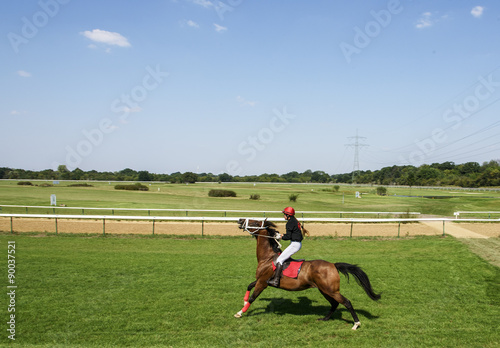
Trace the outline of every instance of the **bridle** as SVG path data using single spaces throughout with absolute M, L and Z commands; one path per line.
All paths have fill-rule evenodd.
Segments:
M 267 229 L 268 228 L 264 226 L 267 219 L 263 220 L 252 220 L 255 221 L 260 221 L 261 225 L 259 226 L 249 226 L 250 219 L 248 218 L 246 218 L 241 227 L 242 228 L 243 228 L 245 232 L 247 232 L 252 235 L 259 234 L 257 233 L 261 230 Z M 248 230 L 249 228 L 254 229 L 256 230 L 252 232 Z
M 263 230 L 267 230 L 267 226 L 266 228 L 265 223 L 267 221 L 267 217 L 265 220 L 252 220 L 255 221 L 260 221 L 260 226 L 250 226 L 248 225 L 250 220 L 249 218 L 246 218 L 241 227 L 246 232 L 253 236 L 257 236 L 267 238 L 274 239 L 281 249 L 281 245 L 278 240 L 277 236 L 280 233 L 276 232 L 275 236 L 271 236 L 263 235 L 259 234 L 259 231 Z M 255 230 L 250 232 L 249 228 Z

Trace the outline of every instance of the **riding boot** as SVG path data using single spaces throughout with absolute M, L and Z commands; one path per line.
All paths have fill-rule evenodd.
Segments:
M 279 288 L 280 280 L 282 273 L 283 265 L 280 263 L 278 263 L 276 267 L 276 269 L 274 275 L 267 281 L 268 285 Z

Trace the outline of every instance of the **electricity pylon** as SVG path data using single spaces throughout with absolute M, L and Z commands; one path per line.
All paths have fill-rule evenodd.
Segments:
M 359 148 L 366 147 L 370 145 L 360 143 L 360 139 L 366 139 L 366 137 L 358 136 L 358 130 L 356 130 L 356 136 L 348 137 L 348 139 L 353 139 L 353 143 L 347 144 L 345 145 L 348 147 L 354 147 L 354 161 L 352 175 L 352 183 L 355 183 L 355 180 L 356 176 L 359 176 L 360 169 L 359 168 Z

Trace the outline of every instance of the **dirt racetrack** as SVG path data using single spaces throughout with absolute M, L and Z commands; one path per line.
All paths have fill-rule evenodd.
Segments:
M 52 219 L 32 218 L 13 218 L 11 224 L 11 218 L 0 218 L 0 231 L 10 232 L 12 227 L 12 232 L 40 232 L 55 233 L 57 228 L 57 233 L 94 233 L 119 234 L 154 234 L 169 234 L 173 235 L 236 236 L 246 235 L 243 231 L 239 229 L 236 223 L 200 222 L 179 222 L 151 221 L 111 220 L 98 220 L 58 219 L 56 225 L 56 220 Z M 442 235 L 442 223 L 433 228 L 423 223 L 370 223 L 353 223 L 352 228 L 352 237 L 373 236 L 398 237 L 398 232 L 401 237 L 421 235 Z M 351 236 L 351 223 L 308 223 L 304 226 L 309 230 L 311 236 L 330 236 L 347 237 Z M 447 221 L 444 226 L 451 226 L 458 225 L 463 228 L 487 237 L 500 237 L 500 223 L 456 223 Z M 277 223 L 278 229 L 281 233 L 285 232 L 285 223 Z

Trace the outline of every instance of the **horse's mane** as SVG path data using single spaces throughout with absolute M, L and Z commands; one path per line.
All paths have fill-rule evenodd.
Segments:
M 276 224 L 273 223 L 273 222 L 266 220 L 265 219 L 264 226 L 265 227 L 271 227 L 275 228 L 277 227 Z
M 266 228 L 267 236 L 272 237 L 274 237 L 278 232 L 276 229 L 277 225 L 270 221 L 266 219 L 261 227 L 262 226 Z M 281 253 L 282 251 L 279 246 L 278 242 L 275 239 L 271 238 L 266 238 L 268 241 L 270 246 L 275 253 Z M 258 234 L 253 234 L 254 237 L 257 238 Z
M 268 236 L 274 236 L 278 231 L 274 228 L 278 227 L 273 222 L 266 220 L 264 224 L 264 227 L 266 227 Z M 269 243 L 272 249 L 275 253 L 281 253 L 282 251 L 279 247 L 279 246 L 276 240 L 271 238 L 268 238 Z

